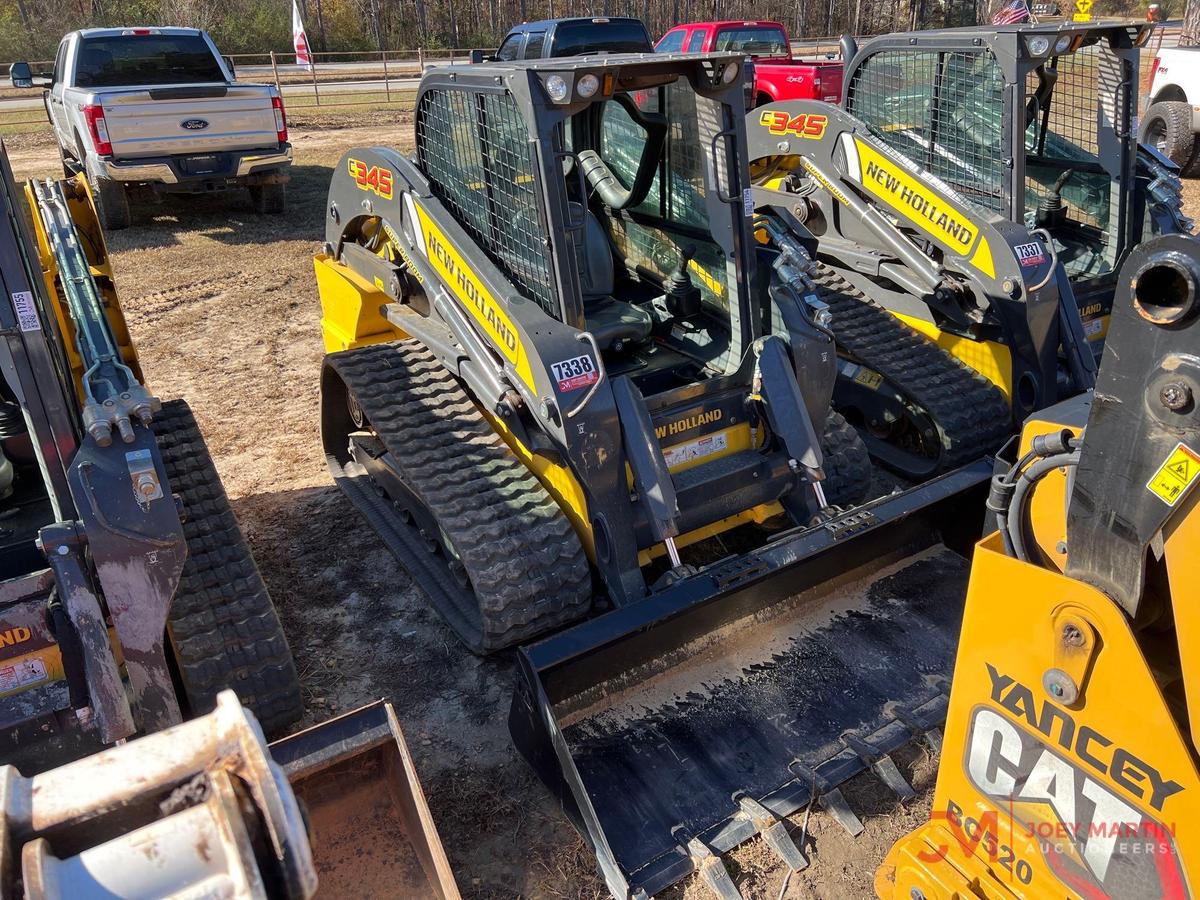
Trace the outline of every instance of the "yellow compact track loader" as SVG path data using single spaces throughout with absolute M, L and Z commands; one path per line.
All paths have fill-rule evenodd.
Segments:
M 887 754 L 918 736 L 937 741 L 967 571 L 966 554 L 980 535 L 993 450 L 1010 431 L 1007 407 L 997 389 L 933 343 L 918 348 L 945 393 L 981 409 L 992 426 L 961 437 L 950 470 L 909 491 L 875 483 L 864 443 L 830 405 L 837 376 L 836 319 L 808 275 L 813 263 L 782 212 L 755 213 L 747 157 L 742 58 L 737 55 L 613 55 L 431 68 L 417 90 L 414 157 L 383 147 L 353 149 L 340 161 L 329 190 L 324 250 L 315 259 L 326 347 L 320 423 L 331 472 L 467 646 L 483 654 L 558 632 L 522 648 L 509 726 L 517 746 L 589 840 L 615 897 L 651 895 L 697 870 L 726 897 L 734 891 L 719 855 L 759 832 L 793 869 L 806 863 L 779 820 L 818 797 L 851 832 L 862 827 L 836 786 L 870 768 L 902 797 L 912 792 Z M 884 329 L 896 320 L 885 310 L 862 303 L 863 327 Z
M 87 180 L 32 181 L 17 191 L 5 151 L 0 145 L 0 558 L 0 897 L 191 896 L 306 898 L 388 893 L 454 899 L 458 894 L 391 706 L 380 701 L 276 742 L 268 750 L 259 724 L 278 734 L 301 714 L 300 685 L 282 628 L 196 424 L 183 400 L 160 401 L 147 390 L 115 289 L 112 266 Z
M 1197 620 L 1200 480 L 1200 241 L 1182 235 L 1151 239 L 1133 251 L 1122 268 L 1095 392 L 1045 409 L 1025 423 L 1016 464 L 995 479 L 990 501 L 1000 527 L 980 543 L 974 555 L 931 821 L 897 843 L 876 876 L 876 889 L 882 898 L 1180 898 L 1193 896 L 1197 879 L 1200 722 L 1200 624 Z
M 1149 235 L 1190 232 L 1192 223 L 1182 215 L 1178 170 L 1152 147 L 1138 146 L 1135 125 L 1139 54 L 1152 26 L 1090 23 L 978 27 L 887 35 L 857 46 L 845 38 L 846 94 L 840 109 L 810 100 L 772 104 L 749 113 L 747 128 L 756 205 L 785 219 L 818 262 L 812 274 L 831 312 L 840 362 L 833 406 L 858 428 L 876 460 L 913 479 L 964 461 L 982 440 L 1014 432 L 1029 414 L 1092 387 L 1121 263 Z M 940 347 L 989 384 L 969 397 L 947 385 L 932 346 Z M 863 308 L 889 310 L 895 321 L 882 327 Z

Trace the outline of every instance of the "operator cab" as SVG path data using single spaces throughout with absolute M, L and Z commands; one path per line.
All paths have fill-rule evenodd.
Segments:
M 644 391 L 651 383 L 655 391 L 732 371 L 741 359 L 731 349 L 741 342 L 738 302 L 741 246 L 741 205 L 728 195 L 729 176 L 716 164 L 713 145 L 742 112 L 710 96 L 713 76 L 735 82 L 736 74 L 724 75 L 724 66 L 740 67 L 726 58 L 698 67 L 693 59 L 685 66 L 628 80 L 618 77 L 606 99 L 584 107 L 561 123 L 555 138 L 564 153 L 564 187 L 568 196 L 578 268 L 584 327 L 594 335 L 611 374 L 630 374 Z
M 974 27 L 887 36 L 867 42 L 848 65 L 846 107 L 891 148 L 942 179 L 974 203 L 1008 219 L 1048 231 L 1079 298 L 1084 284 L 1102 283 L 1110 295 L 1119 261 L 1154 228 L 1154 215 L 1148 207 L 1128 202 L 1129 186 L 1138 187 L 1135 177 L 1136 142 L 1132 125 L 1137 87 L 1135 60 L 1150 31 L 1144 25 L 1085 24 Z M 1024 131 L 1024 152 L 1013 155 L 1012 123 Z M 1144 203 L 1154 202 L 1145 191 L 1138 192 Z

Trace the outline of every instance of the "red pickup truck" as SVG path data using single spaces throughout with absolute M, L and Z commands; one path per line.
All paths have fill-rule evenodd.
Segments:
M 753 59 L 755 80 L 752 105 L 794 99 L 814 99 L 836 104 L 842 99 L 843 65 L 840 60 L 802 60 L 793 57 L 787 32 L 781 23 L 769 21 L 718 21 L 678 25 L 666 32 L 654 47 L 657 52 L 700 52 L 729 51 L 742 52 Z

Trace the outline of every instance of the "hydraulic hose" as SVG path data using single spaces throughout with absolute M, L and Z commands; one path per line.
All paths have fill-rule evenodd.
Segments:
M 1068 430 L 1035 436 L 1028 451 L 1006 472 L 993 478 L 987 506 L 996 516 L 1006 553 L 1023 561 L 1029 561 L 1029 544 L 1026 539 L 1028 522 L 1028 505 L 1034 485 L 1052 470 L 1061 467 L 1073 467 L 1078 465 L 1082 436 L 1076 437 Z

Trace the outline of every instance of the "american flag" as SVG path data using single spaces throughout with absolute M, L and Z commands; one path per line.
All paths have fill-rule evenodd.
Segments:
M 1025 0 L 1013 0 L 1000 8 L 992 17 L 991 24 L 996 25 L 1016 24 L 1027 21 L 1031 15 Z

